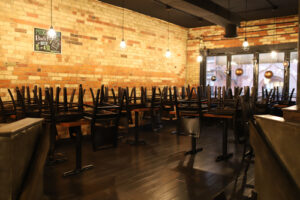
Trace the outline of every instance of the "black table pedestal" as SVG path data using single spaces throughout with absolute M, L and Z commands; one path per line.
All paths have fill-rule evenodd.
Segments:
M 46 165 L 50 166 L 65 162 L 66 161 L 68 160 L 66 156 L 62 153 L 55 153 L 55 149 L 56 137 L 57 133 L 56 124 L 54 123 L 47 123 L 46 126 L 47 126 L 47 130 L 50 130 L 50 146 L 48 158 L 46 164 Z
M 128 144 L 137 146 L 138 145 L 145 145 L 146 143 L 145 141 L 141 140 L 139 140 L 139 118 L 138 120 L 139 116 L 139 112 L 138 111 L 134 111 L 135 113 L 135 133 L 134 140 L 127 140 L 127 142 Z
M 223 141 L 222 148 L 222 155 L 221 155 L 216 158 L 216 162 L 223 161 L 225 161 L 231 158 L 233 155 L 232 153 L 228 153 L 227 150 L 228 133 L 228 121 L 225 117 L 225 119 L 223 119 L 223 134 L 222 143 Z
M 63 176 L 65 177 L 73 175 L 79 174 L 84 171 L 90 169 L 94 167 L 93 165 L 87 165 L 82 167 L 82 145 L 81 143 L 82 139 L 81 126 L 72 126 L 74 127 L 69 127 L 69 132 L 72 133 L 76 133 L 76 165 L 75 169 L 64 173 Z

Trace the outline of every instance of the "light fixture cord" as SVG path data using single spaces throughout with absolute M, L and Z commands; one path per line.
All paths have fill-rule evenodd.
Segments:
M 277 32 L 276 27 L 276 17 L 274 17 L 274 25 L 275 33 L 273 38 L 273 42 L 276 46 L 276 42 L 275 44 L 276 40 L 276 36 Z
M 199 56 L 201 53 L 201 43 L 202 39 L 200 35 L 199 40 Z
M 125 13 L 124 4 L 125 6 L 124 0 L 122 2 L 122 8 L 123 6 L 122 13 L 122 40 L 124 40 L 124 11 Z
M 170 11 L 168 9 L 168 51 L 169 49 L 169 17 L 170 19 L 169 14 Z
M 51 1 L 51 9 L 50 7 L 51 13 L 51 28 L 52 26 L 52 0 Z
M 246 34 L 247 28 L 246 30 L 247 22 L 246 18 L 247 8 L 247 0 L 245 0 L 245 17 L 244 15 L 245 19 L 245 26 L 244 24 L 245 28 L 244 26 L 245 36 L 245 40 L 246 38 Z

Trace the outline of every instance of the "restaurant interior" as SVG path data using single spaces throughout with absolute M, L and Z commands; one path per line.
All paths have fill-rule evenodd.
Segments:
M 295 0 L 0 0 L 0 190 L 0 200 L 233 200 L 296 200 L 300 198 L 300 125 L 299 22 L 300 4 Z

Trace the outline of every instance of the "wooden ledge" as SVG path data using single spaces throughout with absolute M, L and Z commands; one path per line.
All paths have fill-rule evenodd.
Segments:
M 209 113 L 205 113 L 204 112 L 203 117 L 218 118 L 227 119 L 231 119 L 234 117 L 232 115 L 228 115 L 216 114 Z
M 80 121 L 69 122 L 65 122 L 59 123 L 60 126 L 68 128 L 70 127 L 74 127 L 83 125 L 87 125 L 91 123 L 87 120 L 78 120 Z

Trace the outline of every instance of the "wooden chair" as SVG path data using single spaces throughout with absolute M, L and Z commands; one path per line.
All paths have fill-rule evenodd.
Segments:
M 105 98 L 101 99 L 105 94 L 104 88 L 102 86 L 102 90 L 98 89 L 95 99 L 94 105 L 83 105 L 86 107 L 92 107 L 92 112 L 84 112 L 84 117 L 90 121 L 91 134 L 93 149 L 95 151 L 108 148 L 117 146 L 118 134 L 118 129 L 119 121 L 121 114 L 122 106 L 123 106 L 121 102 L 121 106 L 114 105 L 110 105 L 105 102 Z
M 174 99 L 172 92 L 172 88 L 170 87 L 165 87 L 162 92 L 162 98 L 161 102 L 162 106 L 162 117 L 169 118 L 167 119 L 171 120 L 176 116 L 175 109 Z

